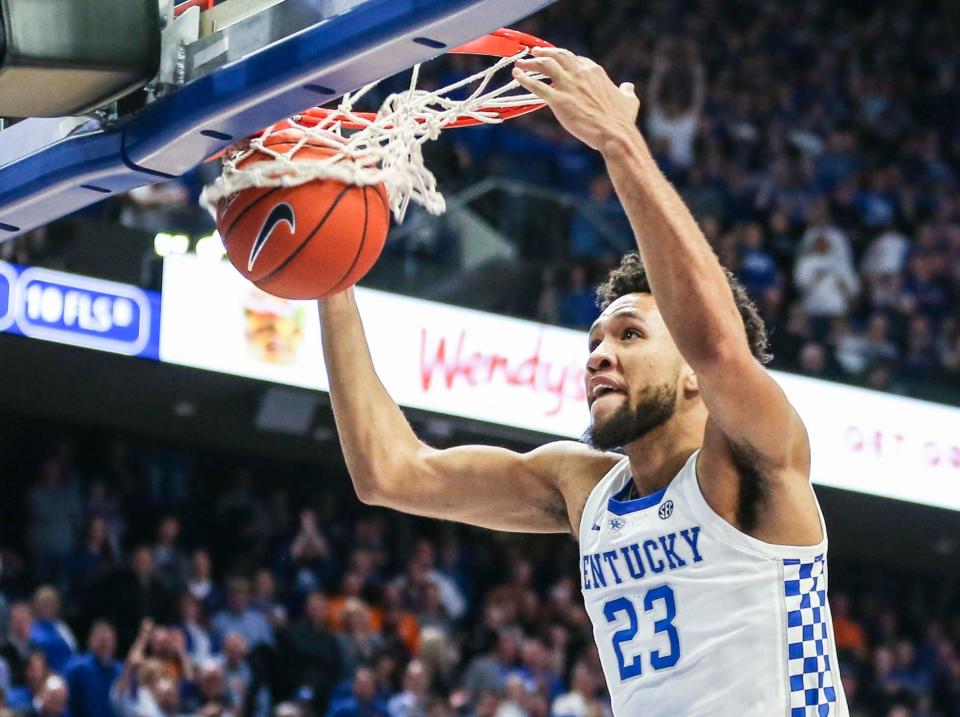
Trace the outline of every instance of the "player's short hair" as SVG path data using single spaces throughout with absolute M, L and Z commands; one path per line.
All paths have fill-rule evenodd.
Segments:
M 633 293 L 652 293 L 648 278 L 638 252 L 630 252 L 623 257 L 619 266 L 610 271 L 606 280 L 597 289 L 597 302 L 602 311 L 615 300 L 625 295 Z M 744 326 L 751 352 L 760 363 L 765 364 L 773 358 L 769 350 L 769 343 L 765 325 L 755 305 L 748 295 L 744 287 L 730 271 L 724 268 L 725 274 Z

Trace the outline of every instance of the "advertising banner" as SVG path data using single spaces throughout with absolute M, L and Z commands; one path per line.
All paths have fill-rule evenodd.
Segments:
M 0 330 L 43 340 L 120 354 L 158 359 L 160 294 L 124 284 L 36 267 L 24 267 L 0 262 Z
M 387 390 L 400 405 L 569 438 L 580 438 L 589 423 L 582 376 L 588 353 L 585 333 L 359 288 L 357 298 L 375 366 Z M 813 447 L 813 479 L 818 484 L 960 510 L 960 409 L 778 372 L 772 372 L 806 423 Z M 191 257 L 171 257 L 165 261 L 160 356 L 163 361 L 326 392 L 327 388 L 315 302 L 288 302 L 267 296 L 245 281 L 227 264 L 214 265 Z
M 583 333 L 360 288 L 357 296 L 378 374 L 400 405 L 558 435 L 580 435 L 588 422 L 582 374 L 588 351 Z M 165 262 L 160 357 L 164 361 L 290 385 L 326 391 L 329 386 L 323 362 L 316 303 L 289 302 L 266 295 L 240 277 L 228 264 L 213 265 L 187 257 L 170 257 Z

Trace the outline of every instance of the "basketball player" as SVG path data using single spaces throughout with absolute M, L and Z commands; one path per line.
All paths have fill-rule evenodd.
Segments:
M 848 714 L 839 676 L 826 591 L 826 531 L 809 478 L 810 448 L 803 423 L 779 387 L 760 364 L 767 359 L 764 325 L 741 287 L 720 264 L 680 197 L 659 171 L 636 125 L 639 103 L 631 84 L 614 85 L 598 65 L 561 49 L 540 49 L 514 71 L 519 84 L 543 98 L 570 133 L 601 153 L 636 236 L 639 254 L 628 255 L 600 289 L 603 311 L 590 330 L 586 383 L 591 422 L 589 445 L 557 441 L 523 455 L 495 447 L 467 446 L 438 451 L 420 441 L 375 375 L 352 291 L 320 301 L 323 343 L 335 416 L 346 461 L 359 498 L 365 503 L 509 532 L 570 532 L 579 538 L 581 556 L 578 571 L 615 714 L 628 717 L 843 717 Z M 532 77 L 534 71 L 550 79 L 549 85 Z M 626 457 L 606 450 L 623 447 Z

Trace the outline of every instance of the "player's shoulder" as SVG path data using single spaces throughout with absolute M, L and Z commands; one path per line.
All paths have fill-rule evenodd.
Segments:
M 607 473 L 623 460 L 624 456 L 614 453 L 598 451 L 584 444 L 573 441 L 559 441 L 546 444 L 526 454 L 530 467 L 544 479 L 556 488 L 563 497 L 573 536 L 577 536 L 582 512 L 590 494 Z
M 577 441 L 555 441 L 539 447 L 526 455 L 526 459 L 533 470 L 563 487 L 572 483 L 593 485 L 625 457 L 621 454 L 599 451 Z

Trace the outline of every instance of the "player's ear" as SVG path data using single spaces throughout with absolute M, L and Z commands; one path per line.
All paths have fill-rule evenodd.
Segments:
M 694 398 L 700 394 L 697 374 L 688 365 L 684 364 L 681 370 L 679 381 L 683 394 L 685 398 Z

